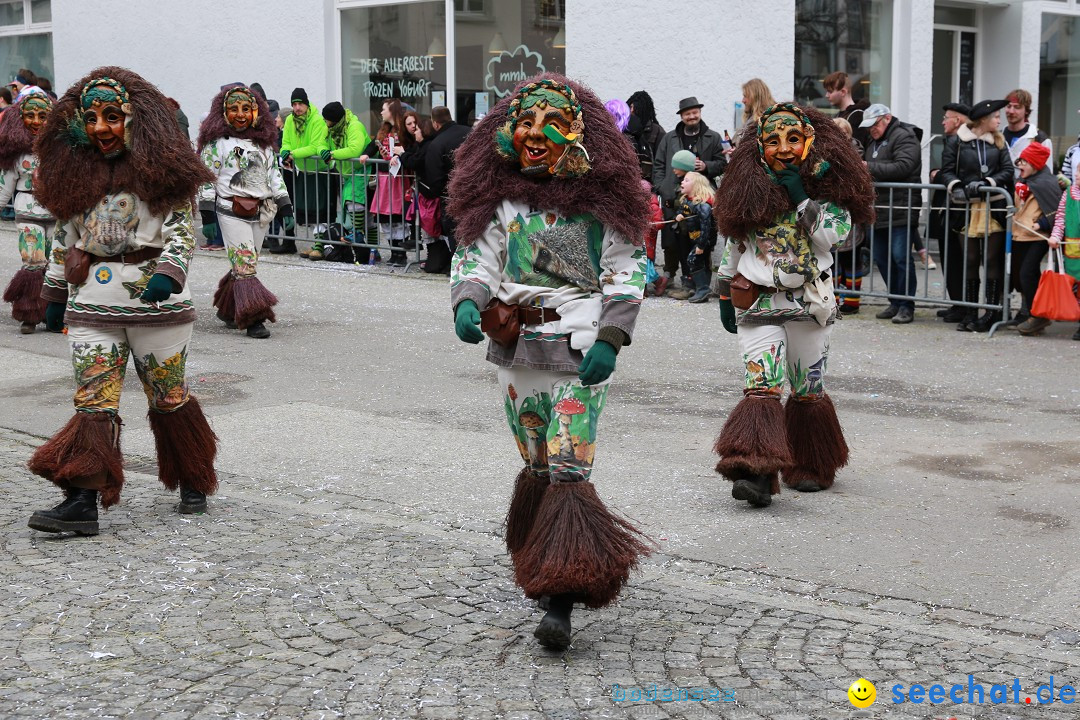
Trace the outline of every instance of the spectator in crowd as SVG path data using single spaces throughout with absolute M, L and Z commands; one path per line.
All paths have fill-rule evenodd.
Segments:
M 998 129 L 1000 125 L 1000 109 L 1008 104 L 1006 100 L 984 100 L 973 106 L 967 123 L 959 128 L 956 135 L 946 138 L 942 167 L 938 177 L 944 182 L 954 204 L 968 203 L 967 225 L 962 231 L 966 240 L 965 279 L 965 301 L 975 303 L 979 301 L 980 271 L 985 257 L 986 304 L 1001 303 L 1005 247 L 1006 199 L 999 196 L 992 199 L 987 209 L 987 196 L 978 189 L 983 186 L 1002 187 L 1012 191 L 1014 170 L 1009 150 L 1004 137 Z M 977 308 L 965 308 L 965 315 L 956 328 L 961 331 L 985 332 L 1002 317 L 1000 311 L 989 311 L 977 318 Z
M 948 297 L 954 301 L 964 301 L 964 254 L 961 236 L 965 208 L 948 205 L 943 182 L 939 179 L 940 168 L 934 168 L 929 173 L 930 182 L 942 185 L 941 189 L 932 191 L 928 232 L 930 237 L 937 238 L 944 266 L 945 285 Z M 942 128 L 944 139 L 955 136 L 960 127 L 967 122 L 971 107 L 961 103 L 949 103 L 943 106 Z M 937 315 L 947 323 L 960 323 L 966 311 L 960 305 L 937 311 Z
M 674 216 L 661 227 L 661 237 L 663 242 L 663 230 L 671 229 L 672 243 L 665 249 L 665 270 L 669 267 L 669 258 L 674 261 L 672 265 L 676 270 L 682 268 L 682 287 L 672 287 L 674 274 L 661 276 L 656 285 L 656 295 L 661 296 L 666 292 L 669 297 L 678 300 L 685 300 L 690 298 L 696 290 L 688 260 L 691 247 L 686 234 L 678 231 L 676 226 L 678 213 L 677 198 L 673 209 Z M 679 190 L 687 173 L 693 172 L 697 160 L 691 151 L 681 149 L 672 157 L 672 175 L 677 179 Z
M 336 217 L 336 182 L 330 182 L 328 170 L 320 155 L 327 146 L 328 128 L 317 107 L 312 105 L 304 88 L 295 88 L 291 95 L 292 113 L 285 121 L 279 155 L 284 172 L 284 177 L 294 204 L 295 220 L 298 224 L 315 225 L 329 222 Z
M 189 121 L 186 115 L 182 110 L 178 102 L 174 98 L 168 97 L 166 99 L 168 103 L 174 110 L 177 123 L 185 137 L 190 137 L 189 130 Z
M 1015 196 L 1018 209 L 1013 221 L 1013 242 L 1011 260 L 1011 290 L 1020 290 L 1022 298 L 1021 311 L 1006 324 L 1014 326 L 1024 334 L 1037 334 L 1050 324 L 1050 320 L 1031 316 L 1031 309 L 1041 274 L 1041 263 L 1048 250 L 1048 238 L 1054 226 L 1054 221 L 1063 191 L 1049 169 L 1049 151 L 1039 142 L 1027 144 L 1017 161 L 1020 179 L 1017 179 Z
M 1048 242 L 1049 249 L 1055 250 L 1063 244 L 1064 266 L 1062 270 L 1080 282 L 1080 184 L 1074 180 L 1063 194 L 1056 212 L 1054 226 Z M 1041 331 L 1037 325 L 1024 330 L 1025 334 L 1036 334 Z M 1072 340 L 1080 342 L 1080 328 L 1072 336 Z M 1043 327 L 1049 324 L 1047 321 Z
M 624 133 L 628 136 L 638 157 L 643 179 L 653 182 L 653 161 L 660 143 L 666 132 L 657 121 L 654 105 L 651 97 L 646 91 L 637 91 L 626 101 L 631 113 Z
M 403 248 L 406 237 L 406 225 L 404 217 L 406 202 L 411 185 L 401 173 L 391 171 L 400 165 L 400 156 L 391 149 L 401 146 L 403 151 L 416 142 L 414 137 L 408 135 L 405 129 L 404 110 L 399 99 L 389 99 L 382 102 L 381 113 L 382 124 L 376 138 L 381 159 L 388 163 L 388 170 L 378 170 L 375 194 L 372 204 L 379 230 L 379 244 L 392 246 L 389 264 L 403 266 L 407 259 Z
M 51 81 L 47 78 L 38 77 L 38 85 L 44 92 L 48 96 L 55 101 L 58 98 L 53 89 Z
M 1022 89 L 1016 89 L 1006 96 L 1007 104 L 1005 110 L 1007 127 L 1002 133 L 1009 148 L 1010 156 L 1015 170 L 1015 164 L 1024 148 L 1031 142 L 1037 142 L 1043 144 L 1050 153 L 1051 160 L 1047 164 L 1053 174 L 1053 147 L 1051 139 L 1043 132 L 1029 123 L 1032 101 L 1031 93 Z M 1016 177 L 1020 176 L 1017 171 Z
M 328 127 L 328 145 L 319 153 L 323 162 L 342 176 L 342 201 L 345 215 L 354 232 L 362 235 L 365 227 L 366 198 L 368 178 L 367 164 L 369 147 L 373 142 L 366 128 L 352 111 L 335 101 L 327 104 L 321 112 Z M 353 249 L 346 246 L 327 246 L 316 242 L 306 257 L 312 260 L 326 259 L 326 252 L 332 249 L 335 256 L 340 254 L 340 260 L 347 262 L 361 261 L 367 263 L 369 253 L 366 248 Z
M 667 277 L 657 274 L 655 268 L 657 235 L 663 222 L 663 216 L 657 196 L 651 192 L 652 185 L 649 180 L 641 179 L 642 186 L 649 194 L 650 222 L 644 233 L 643 244 L 646 251 L 647 264 L 645 297 L 662 295 L 667 283 Z M 655 277 L 655 280 L 648 280 Z
M 629 107 L 625 102 L 617 98 L 609 99 L 605 104 L 605 108 L 613 118 L 617 128 L 621 133 L 625 133 L 627 128 L 630 114 Z
M 710 257 L 716 243 L 715 225 L 712 218 L 713 200 L 716 189 L 704 175 L 696 172 L 687 172 L 680 184 L 680 194 L 677 204 L 676 227 L 681 239 L 680 245 L 689 248 L 687 263 L 689 274 L 695 285 L 695 291 L 687 300 L 692 303 L 707 303 L 710 293 L 711 268 Z
M 702 103 L 698 102 L 696 97 L 687 97 L 680 101 L 678 112 L 680 120 L 675 129 L 664 135 L 655 154 L 652 180 L 654 189 L 660 197 L 665 220 L 672 220 L 676 214 L 675 203 L 678 196 L 681 176 L 675 174 L 672 162 L 677 152 L 684 149 L 694 156 L 694 165 L 685 171 L 696 171 L 711 179 L 721 176 L 727 164 L 720 135 L 708 127 L 701 117 Z M 661 229 L 661 245 L 664 250 L 664 270 L 668 277 L 670 286 L 681 263 L 685 263 L 686 252 L 676 252 L 676 234 L 672 225 L 668 224 Z M 688 276 L 683 278 L 683 288 L 688 298 L 695 290 L 693 282 Z
M 763 111 L 776 104 L 770 89 L 764 81 L 758 78 L 753 78 L 742 85 L 743 99 L 742 97 L 743 109 L 742 120 L 745 128 L 757 124 Z
M 882 188 L 877 191 L 877 219 L 870 236 L 874 259 L 891 295 L 914 296 L 917 286 L 917 278 L 911 260 L 911 250 L 914 234 L 918 232 L 918 218 L 922 195 L 917 191 L 896 191 Z M 874 104 L 863 110 L 861 126 L 871 138 L 863 153 L 866 166 L 875 182 L 920 183 L 922 165 L 921 146 L 914 132 L 893 116 L 890 109 L 882 104 Z M 888 306 L 875 316 L 880 319 L 891 319 L 893 323 L 902 324 L 913 322 L 914 300 L 891 298 Z
M 20 68 L 9 85 L 13 90 L 15 94 L 14 102 L 18 101 L 30 94 L 47 94 L 37 84 L 37 75 L 27 68 Z
M 407 216 L 408 221 L 419 225 L 421 243 L 426 246 L 432 241 L 440 238 L 442 233 L 441 222 L 438 216 L 440 205 L 438 199 L 431 199 L 421 193 L 420 188 L 426 187 L 427 179 L 423 166 L 426 152 L 435 133 L 433 125 L 430 120 L 422 118 L 415 110 L 407 110 L 404 114 L 405 133 L 413 139 L 407 150 L 400 146 L 395 148 L 404 169 L 412 173 L 416 180 L 407 200 L 410 206 Z M 406 249 L 415 247 L 414 241 L 410 237 L 405 244 Z
M 862 279 L 869 271 L 869 249 L 862 245 L 866 235 L 865 227 L 854 224 L 847 236 L 836 249 L 837 260 L 835 278 L 835 287 L 858 291 L 861 290 Z M 860 310 L 862 298 L 858 295 L 845 293 L 838 288 L 837 295 L 841 315 L 857 314 Z M 862 147 L 853 138 L 853 128 L 845 118 L 834 117 L 833 121 L 851 142 L 853 148 L 861 157 Z
M 0 88 L 0 113 L 11 105 L 13 100 L 13 95 L 9 87 Z
M 871 105 L 865 98 L 855 103 L 852 96 L 850 79 L 846 72 L 836 71 L 826 76 L 822 81 L 828 102 L 838 111 L 836 116 L 847 120 L 853 128 L 853 136 L 860 145 L 860 151 L 865 148 L 870 139 L 869 134 L 862 123 L 865 118 L 864 111 Z
M 435 133 L 423 156 L 422 174 L 424 181 L 420 188 L 421 196 L 439 202 L 441 222 L 441 239 L 433 240 L 427 247 L 427 260 L 424 267 L 425 272 L 449 274 L 452 256 L 456 249 L 455 222 L 447 211 L 449 181 L 456 151 L 468 136 L 470 129 L 453 121 L 449 108 L 440 106 L 433 108 L 431 122 Z

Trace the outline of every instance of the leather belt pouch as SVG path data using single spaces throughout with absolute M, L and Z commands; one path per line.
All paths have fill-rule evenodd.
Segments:
M 481 330 L 489 336 L 494 342 L 507 347 L 514 345 L 518 338 L 520 331 L 520 321 L 517 305 L 511 305 L 500 301 L 496 299 L 491 302 L 485 310 L 481 312 Z
M 743 310 L 749 310 L 757 300 L 760 294 L 760 287 L 741 274 L 736 274 L 730 283 L 731 297 L 732 304 L 737 308 Z
M 232 196 L 232 206 L 233 212 L 237 217 L 244 218 L 252 218 L 257 216 L 261 200 L 260 199 L 241 196 Z
M 92 256 L 79 248 L 73 247 L 67 249 L 64 258 L 64 275 L 67 282 L 72 285 L 82 285 L 87 279 L 92 260 Z

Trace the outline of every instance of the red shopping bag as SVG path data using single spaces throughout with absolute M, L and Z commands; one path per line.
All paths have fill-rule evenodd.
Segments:
M 1063 272 L 1064 264 L 1060 245 L 1052 255 L 1057 261 L 1058 272 L 1049 268 L 1042 273 L 1032 305 L 1031 312 L 1032 316 L 1063 322 L 1075 322 L 1080 320 L 1080 304 L 1074 291 L 1075 280 L 1072 276 Z

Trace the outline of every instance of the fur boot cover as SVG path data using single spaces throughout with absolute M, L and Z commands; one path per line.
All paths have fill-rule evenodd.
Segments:
M 233 293 L 235 304 L 235 310 L 234 321 L 239 329 L 244 329 L 256 323 L 265 321 L 276 322 L 276 317 L 272 307 L 278 303 L 277 297 L 266 288 L 256 276 L 236 277 L 233 286 Z
M 773 397 L 762 398 L 748 395 L 739 402 L 729 416 L 714 446 L 714 451 L 722 457 L 715 467 L 717 472 L 732 481 L 752 475 L 764 474 L 774 476 L 779 471 L 790 466 L 791 456 L 787 441 L 784 418 L 784 410 L 779 398 Z M 778 483 L 773 479 L 773 494 L 779 491 Z
M 36 270 L 21 268 L 16 272 L 3 294 L 3 300 L 12 304 L 12 318 L 17 321 L 37 324 L 44 321 L 47 302 L 40 297 L 45 273 L 44 269 Z
M 99 494 L 102 507 L 107 508 L 118 503 L 124 480 L 120 440 L 121 418 L 105 413 L 91 413 L 77 412 L 67 424 L 44 444 L 37 449 L 28 463 L 30 471 L 49 480 L 66 491 L 70 490 L 72 480 L 89 479 L 104 474 L 104 485 Z
M 651 542 L 630 522 L 611 513 L 598 496 L 591 481 L 552 483 L 544 493 L 532 528 L 524 547 L 514 556 L 515 580 L 524 590 L 527 597 L 537 599 L 545 595 L 571 594 L 590 608 L 604 607 L 614 601 L 638 562 L 638 557 L 647 555 L 652 551 Z
M 827 394 L 823 394 L 814 401 L 799 401 L 793 398 L 788 399 L 785 409 L 785 421 L 792 458 L 791 466 L 783 470 L 783 482 L 792 488 L 805 479 L 816 481 L 821 489 L 833 486 L 836 471 L 847 464 L 849 451 L 831 398 Z
M 529 466 L 519 471 L 505 521 L 505 540 L 508 551 L 513 557 L 523 548 L 531 530 L 545 492 L 550 484 L 550 476 L 537 474 Z
M 234 289 L 235 281 L 231 269 L 220 280 L 217 289 L 213 297 L 213 306 L 217 308 L 217 314 L 220 319 L 230 322 L 234 322 L 236 312 L 236 308 L 234 296 Z
M 216 490 L 218 484 L 214 467 L 218 438 L 209 425 L 195 396 L 189 396 L 187 402 L 178 409 L 167 414 L 150 410 L 148 417 L 155 439 L 160 481 L 171 491 L 183 486 L 211 496 Z

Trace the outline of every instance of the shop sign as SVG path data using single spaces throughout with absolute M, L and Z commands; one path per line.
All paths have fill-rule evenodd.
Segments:
M 412 73 L 434 72 L 434 56 L 428 55 L 383 58 L 362 58 L 354 60 L 352 65 L 354 72 L 368 75 L 372 78 L 363 84 L 363 92 L 365 96 L 373 98 L 422 98 L 429 96 L 432 81 L 424 78 L 404 77 L 398 79 L 384 78 L 376 78 L 376 76 Z
M 526 46 L 520 45 L 511 52 L 503 52 L 493 58 L 488 62 L 485 80 L 485 87 L 493 92 L 500 98 L 508 96 L 517 84 L 532 76 L 545 72 L 542 55 L 537 52 L 529 50 Z

